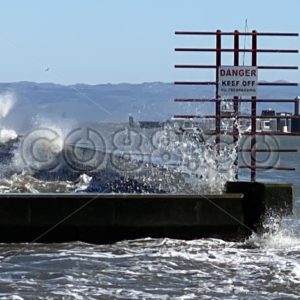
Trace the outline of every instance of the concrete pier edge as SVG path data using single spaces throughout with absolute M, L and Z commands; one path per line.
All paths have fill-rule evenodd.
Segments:
M 294 201 L 292 185 L 288 184 L 274 184 L 243 182 L 228 182 L 226 186 L 226 193 L 219 195 L 155 194 L 87 194 L 82 193 L 66 194 L 0 194 L 0 242 L 66 242 L 76 240 L 95 243 L 104 243 L 127 239 L 150 237 L 161 238 L 166 237 L 184 239 L 195 239 L 203 237 L 211 237 L 234 240 L 240 240 L 250 235 L 252 231 L 260 231 L 263 218 L 268 211 L 272 210 L 281 215 L 292 214 Z
M 293 185 L 288 183 L 283 184 L 279 183 L 248 182 L 236 181 L 238 182 L 227 182 L 226 187 L 226 192 L 231 193 L 243 193 L 244 197 L 244 205 L 243 209 L 244 213 L 244 220 L 246 225 L 256 232 L 261 232 L 264 230 L 263 225 L 265 218 L 271 215 L 275 216 L 279 218 L 283 216 L 294 214 L 294 196 Z

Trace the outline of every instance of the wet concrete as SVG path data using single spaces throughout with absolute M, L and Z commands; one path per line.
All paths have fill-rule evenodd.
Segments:
M 291 214 L 293 207 L 293 190 L 291 185 L 270 184 L 243 182 L 228 182 L 227 187 L 227 193 L 218 195 L 156 194 L 101 194 L 97 193 L 59 194 L 0 194 L 0 242 L 63 242 L 78 240 L 86 242 L 101 243 L 111 242 L 119 240 L 146 237 L 164 237 L 188 239 L 194 239 L 204 237 L 213 237 L 238 240 L 247 237 L 252 231 L 260 231 L 263 217 L 272 210 L 278 214 Z

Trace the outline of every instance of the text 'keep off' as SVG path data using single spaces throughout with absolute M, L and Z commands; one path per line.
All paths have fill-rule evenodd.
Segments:
M 250 66 L 221 66 L 219 69 L 219 78 L 218 85 L 219 91 L 219 96 L 223 97 L 232 96 L 256 96 L 257 78 L 257 68 Z

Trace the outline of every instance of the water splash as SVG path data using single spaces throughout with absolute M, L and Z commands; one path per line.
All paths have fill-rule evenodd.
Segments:
M 14 94 L 10 92 L 8 92 L 0 94 L 0 119 L 5 118 L 11 110 L 13 107 L 16 101 L 15 95 Z
M 61 123 L 38 116 L 37 115 L 33 121 L 33 128 L 26 133 L 22 138 L 18 148 L 14 150 L 14 155 L 12 161 L 12 167 L 14 171 L 19 173 L 25 171 L 32 174 L 32 171 L 53 171 L 58 163 L 57 159 L 64 147 L 64 141 L 66 136 L 70 131 L 71 126 L 69 123 L 61 122 Z
M 265 217 L 263 224 L 263 232 L 259 234 L 260 233 L 253 233 L 245 243 L 247 246 L 257 247 L 265 249 L 290 250 L 295 248 L 300 249 L 300 240 L 298 232 L 299 232 L 300 224 L 299 219 L 297 219 L 293 216 L 283 218 L 278 215 L 270 213 Z
M 13 107 L 16 101 L 15 95 L 13 93 L 7 92 L 8 93 L 4 93 L 0 94 L 0 119 L 2 119 L 6 117 Z M 0 128 L 0 143 L 6 143 L 9 141 L 17 138 L 17 132 L 12 129 Z
M 14 174 L 8 178 L 0 180 L 0 193 L 47 193 L 52 192 L 58 193 L 77 192 L 85 190 L 92 178 L 85 174 L 81 174 L 76 180 L 72 181 L 48 181 L 40 180 L 30 175 L 25 172 L 19 174 Z
M 132 192 L 145 192 L 156 191 L 168 193 L 210 194 L 222 193 L 227 181 L 234 181 L 238 169 L 235 163 L 237 157 L 236 144 L 232 144 L 232 136 L 226 136 L 218 146 L 214 137 L 205 136 L 200 126 L 193 124 L 188 128 L 182 128 L 172 124 L 168 124 L 164 127 L 159 129 L 150 129 L 134 128 L 135 134 L 131 136 L 130 130 L 122 130 L 123 134 L 117 142 L 123 141 L 125 136 L 130 135 L 130 146 L 125 140 L 124 152 L 129 151 L 131 159 L 116 156 L 115 152 L 109 152 L 112 147 L 108 144 L 116 132 L 120 134 L 120 130 L 112 133 L 108 128 L 97 129 L 100 134 L 104 130 L 110 131 L 109 136 L 106 140 L 107 148 L 105 167 L 97 171 L 102 179 L 101 170 L 111 175 L 110 182 L 115 178 L 122 178 L 117 184 L 122 192 L 124 190 L 120 187 L 121 181 L 132 186 Z M 37 171 L 50 172 L 57 172 L 56 164 L 65 165 L 64 156 L 60 155 L 63 150 L 65 137 L 70 133 L 71 124 L 60 124 L 44 118 L 36 117 L 34 121 L 34 128 L 23 137 L 19 148 L 15 150 L 13 161 L 14 172 L 20 173 L 24 170 L 33 175 Z
M 237 144 L 232 143 L 232 138 L 227 136 L 217 145 L 215 141 L 215 137 L 210 137 L 206 136 L 198 125 L 192 124 L 189 128 L 183 129 L 177 126 L 166 126 L 159 134 L 156 141 L 158 150 L 161 155 L 161 164 L 170 169 L 175 173 L 181 174 L 185 179 L 185 184 L 187 183 L 193 188 L 189 191 L 192 193 L 222 193 L 227 181 L 233 181 L 236 179 L 237 169 L 236 161 L 237 157 Z M 181 186 L 178 187 L 180 192 Z M 164 160 L 164 156 L 168 158 Z
M 0 143 L 7 143 L 8 141 L 16 139 L 18 135 L 17 135 L 16 131 L 15 131 L 11 129 L 1 128 L 0 131 Z

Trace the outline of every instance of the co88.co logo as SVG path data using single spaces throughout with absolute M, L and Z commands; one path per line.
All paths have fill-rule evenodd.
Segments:
M 73 129 L 66 137 L 64 141 L 64 149 L 63 154 L 64 160 L 66 164 L 72 171 L 79 172 L 84 172 L 88 171 L 90 172 L 99 170 L 104 167 L 106 156 L 106 144 L 104 139 L 99 131 L 94 128 L 84 127 Z
M 247 149 L 247 151 L 241 151 L 239 157 L 241 165 L 251 167 L 251 161 L 255 163 L 256 167 L 263 171 L 271 170 L 275 168 L 280 166 L 280 152 L 278 151 L 280 148 L 280 142 L 276 136 L 268 135 L 260 135 L 262 136 L 257 136 L 255 140 L 255 144 L 251 146 L 252 142 L 251 143 L 252 138 L 248 137 L 244 140 L 241 146 L 241 149 Z
M 52 172 L 56 170 L 61 164 L 61 152 L 63 148 L 63 142 L 62 133 L 50 128 L 42 127 L 40 128 L 35 128 L 30 131 L 24 135 L 20 144 L 20 154 L 22 161 L 24 165 L 23 167 L 35 172 L 42 171 Z

